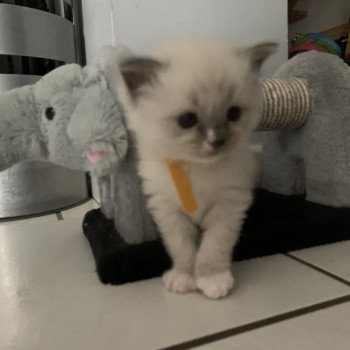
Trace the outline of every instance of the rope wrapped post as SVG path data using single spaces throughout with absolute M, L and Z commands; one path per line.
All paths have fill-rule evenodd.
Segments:
M 302 126 L 306 121 L 311 111 L 312 105 L 312 99 L 306 81 L 296 78 L 291 79 L 263 79 L 260 84 L 263 99 L 262 106 L 262 113 L 260 123 L 258 127 L 258 131 L 264 131 L 281 129 L 286 128 L 297 128 Z

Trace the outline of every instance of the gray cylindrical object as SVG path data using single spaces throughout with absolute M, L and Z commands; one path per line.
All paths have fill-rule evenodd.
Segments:
M 300 127 L 306 122 L 307 118 L 311 111 L 312 104 L 311 95 L 309 92 L 306 82 L 302 79 L 294 78 L 292 79 L 265 79 L 261 81 L 260 86 L 262 93 L 262 113 L 260 123 L 258 130 L 261 131 L 275 130 L 285 128 L 296 128 Z
M 27 7 L 7 4 L 0 4 L 0 55 L 4 60 L 0 61 L 0 92 L 24 85 L 35 83 L 40 77 L 38 71 L 42 72 L 48 66 L 50 70 L 59 64 L 77 62 L 82 64 L 81 55 L 77 56 L 77 45 L 81 45 L 78 41 L 76 26 L 81 24 L 70 21 L 64 18 L 64 2 L 60 0 L 60 7 L 56 6 L 49 7 L 50 12 L 55 10 L 55 14 Z M 86 176 L 83 172 L 72 171 L 49 163 L 35 162 L 27 162 L 18 164 L 7 170 L 0 173 L 0 219 L 41 214 L 57 210 L 80 203 L 88 198 L 88 190 Z M 73 7 L 74 0 L 65 5 L 71 6 L 72 10 L 79 10 L 80 0 Z M 1 66 L 1 62 L 13 62 L 11 71 L 5 71 L 9 66 Z M 25 68 L 30 69 L 38 66 L 42 67 L 35 72 L 24 72 Z M 27 66 L 24 62 L 30 62 Z M 60 11 L 56 11 L 59 7 Z

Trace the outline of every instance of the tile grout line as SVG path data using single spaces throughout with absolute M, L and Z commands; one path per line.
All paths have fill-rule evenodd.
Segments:
M 298 257 L 294 256 L 289 253 L 285 253 L 284 255 L 306 266 L 323 274 L 331 278 L 348 286 L 350 286 L 350 282 L 345 279 L 330 272 L 313 264 Z
M 251 331 L 268 326 L 272 325 L 279 322 L 284 321 L 315 312 L 324 309 L 345 303 L 350 301 L 350 294 L 344 296 L 329 300 L 290 311 L 253 322 L 215 333 L 201 337 L 178 344 L 158 349 L 161 350 L 187 350 L 211 343 Z

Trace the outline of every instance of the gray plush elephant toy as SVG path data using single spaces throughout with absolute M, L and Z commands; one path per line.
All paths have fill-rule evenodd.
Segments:
M 124 158 L 128 147 L 128 138 L 123 119 L 123 112 L 116 96 L 116 85 L 119 78 L 117 66 L 118 54 L 117 50 L 101 50 L 97 65 L 82 67 L 76 64 L 68 64 L 54 70 L 43 77 L 35 84 L 11 90 L 0 95 L 0 171 L 5 169 L 21 161 L 44 160 L 73 169 L 88 171 L 95 176 L 101 176 L 111 172 L 119 161 Z

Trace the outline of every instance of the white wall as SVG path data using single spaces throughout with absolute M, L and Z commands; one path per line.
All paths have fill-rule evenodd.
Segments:
M 87 64 L 93 63 L 99 48 L 104 45 L 112 45 L 114 42 L 114 36 L 112 12 L 112 0 L 82 0 L 83 20 L 85 40 Z
M 287 18 L 287 0 L 109 0 L 105 1 L 91 0 L 83 0 L 85 35 L 88 63 L 92 62 L 98 48 L 104 44 L 123 44 L 140 53 L 147 51 L 159 42 L 164 40 L 188 37 L 218 37 L 230 40 L 237 45 L 248 45 L 263 40 L 276 40 L 280 45 L 279 52 L 268 62 L 265 68 L 265 73 L 270 74 L 277 69 L 279 65 L 287 59 L 287 39 L 288 35 Z
M 296 11 L 298 9 L 308 11 L 308 16 L 304 19 L 289 25 L 290 34 L 297 33 L 316 32 L 320 32 L 345 23 L 349 22 L 350 12 L 350 0 L 304 0 L 298 2 L 295 7 Z

